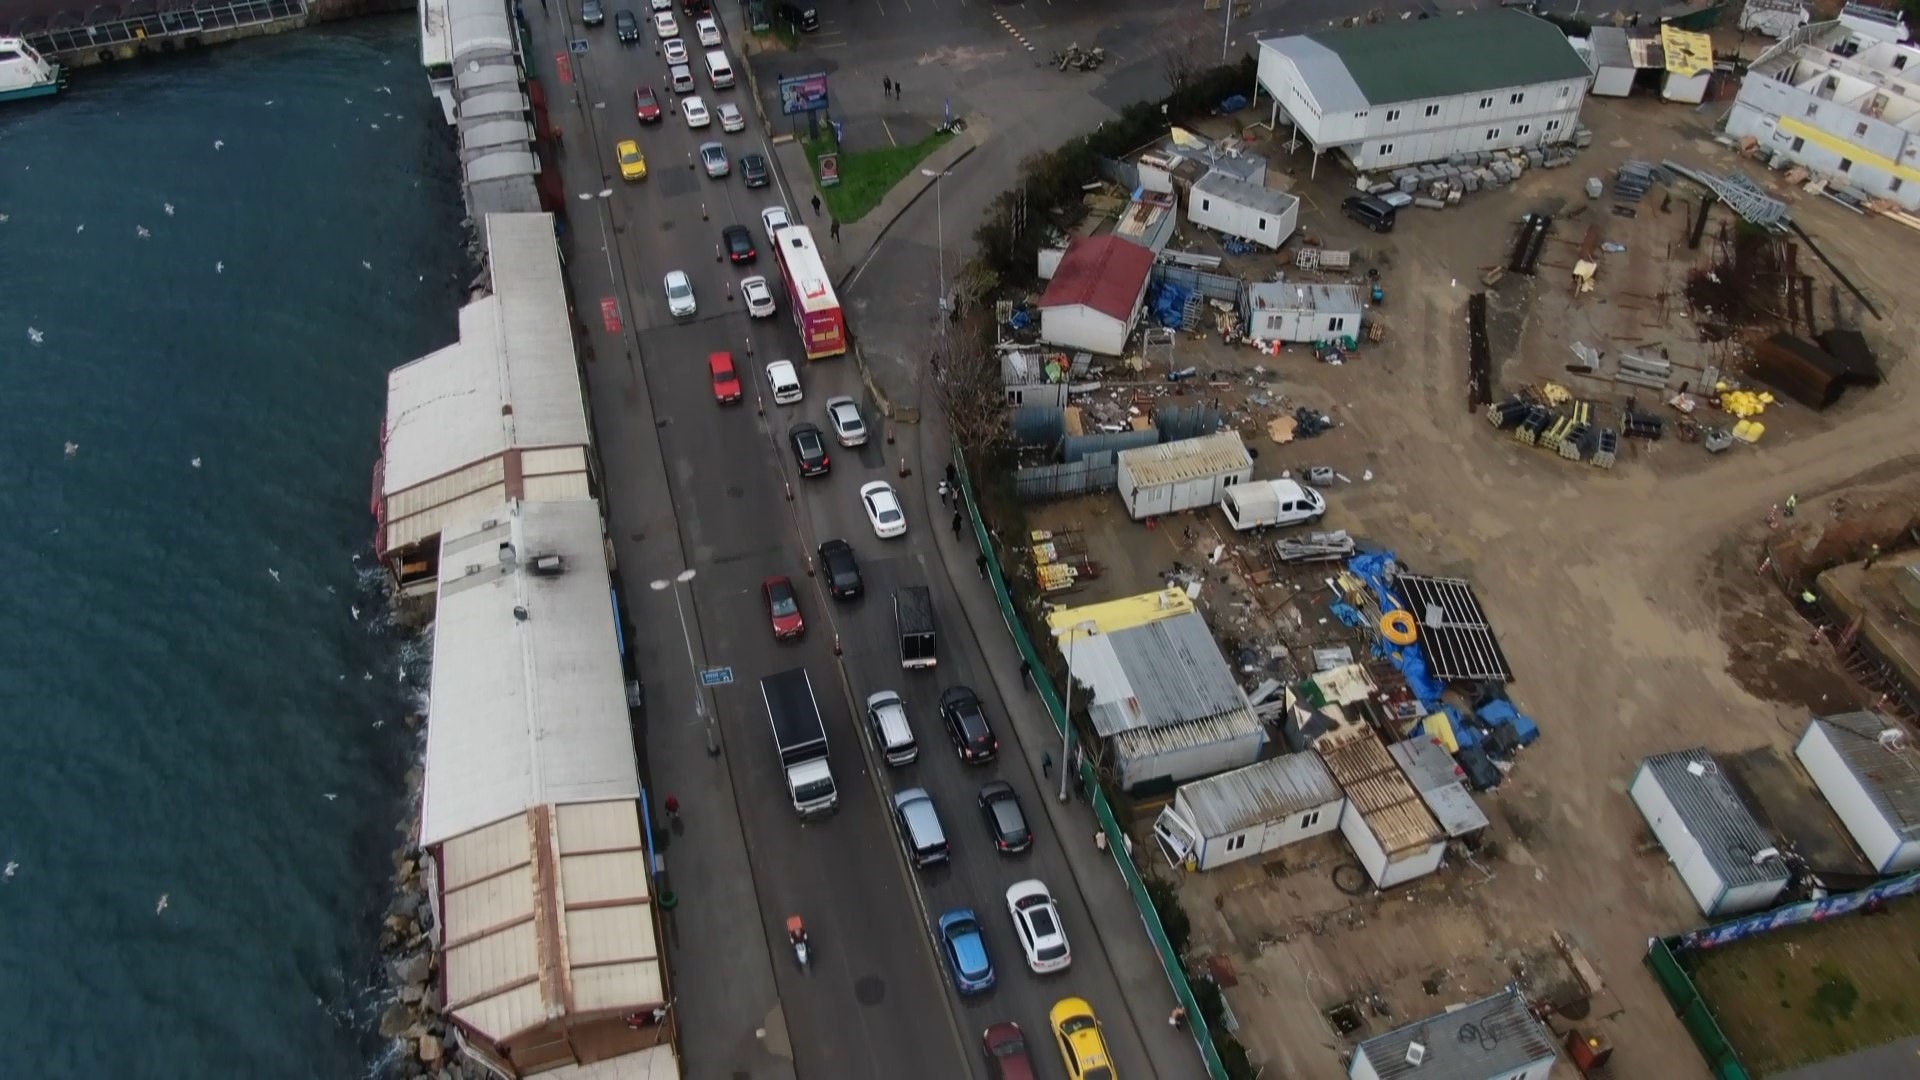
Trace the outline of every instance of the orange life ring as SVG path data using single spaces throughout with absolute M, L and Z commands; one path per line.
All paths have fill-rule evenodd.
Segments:
M 1391 643 L 1404 646 L 1413 644 L 1418 638 L 1417 626 L 1411 613 L 1403 610 L 1395 610 L 1386 613 L 1380 620 L 1379 627 L 1382 636 Z

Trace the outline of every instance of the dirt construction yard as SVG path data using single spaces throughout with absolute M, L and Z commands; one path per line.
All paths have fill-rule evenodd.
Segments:
M 1789 749 L 1810 711 L 1846 711 L 1867 701 L 1816 649 L 1803 649 L 1790 604 L 1757 568 L 1769 508 L 1797 493 L 1802 527 L 1840 513 L 1864 489 L 1909 521 L 1920 487 L 1910 342 L 1920 339 L 1920 235 L 1790 189 L 1710 139 L 1710 112 L 1637 100 L 1589 100 L 1584 119 L 1596 138 L 1569 168 L 1530 171 L 1510 189 L 1474 194 L 1445 212 L 1406 208 L 1394 233 L 1376 237 L 1337 217 L 1348 183 L 1328 161 L 1310 181 L 1305 153 L 1293 159 L 1302 231 L 1383 270 L 1386 338 L 1336 366 L 1317 363 L 1303 346 L 1276 358 L 1183 336 L 1176 364 L 1202 370 L 1172 402 L 1193 405 L 1217 395 L 1260 451 L 1257 476 L 1322 464 L 1339 470 L 1324 524 L 1391 548 L 1421 573 L 1470 579 L 1516 674 L 1512 697 L 1544 730 L 1496 792 L 1477 798 L 1492 824 L 1486 849 L 1405 890 L 1352 897 L 1335 885 L 1345 855 L 1336 834 L 1189 880 L 1183 889 L 1197 954 L 1219 954 L 1237 984 L 1226 992 L 1243 1040 L 1269 1075 L 1333 1080 L 1351 1043 L 1520 981 L 1542 999 L 1563 1000 L 1582 956 L 1603 984 L 1577 1025 L 1616 1044 L 1615 1076 L 1703 1078 L 1707 1069 L 1640 962 L 1649 938 L 1698 926 L 1703 920 L 1623 792 L 1638 761 L 1649 754 L 1700 745 L 1728 754 Z M 1876 320 L 1843 297 L 1837 315 L 1867 335 L 1887 380 L 1819 414 L 1788 403 L 1769 407 L 1764 438 L 1715 456 L 1679 439 L 1625 440 L 1616 466 L 1602 470 L 1517 443 L 1467 406 L 1467 302 L 1489 267 L 1505 264 L 1521 214 L 1589 205 L 1582 185 L 1627 161 L 1668 158 L 1718 172 L 1742 166 L 1787 200 L 1796 219 L 1886 315 Z M 1677 184 L 1667 213 L 1657 189 L 1630 220 L 1611 214 L 1603 198 L 1554 233 L 1577 242 L 1590 222 L 1626 251 L 1602 255 L 1595 292 L 1574 297 L 1565 243 L 1550 243 L 1537 278 L 1509 275 L 1492 287 L 1494 395 L 1557 376 L 1575 338 L 1603 348 L 1664 341 L 1677 364 L 1718 362 L 1698 345 L 1682 294 L 1686 270 L 1712 250 L 1688 251 L 1682 233 L 1697 191 Z M 1128 522 L 1112 494 L 1035 507 L 1034 527 L 1077 531 L 1105 572 L 1067 602 L 1097 600 L 1154 587 L 1175 562 L 1202 567 L 1225 526 L 1216 513 L 1164 522 L 1152 532 Z M 1264 428 L 1281 403 L 1325 409 L 1340 425 L 1319 437 L 1274 446 Z M 1246 615 L 1223 585 L 1210 613 L 1217 634 L 1232 636 Z M 1835 321 L 1829 275 L 1810 259 L 1823 326 Z M 1574 394 L 1619 404 L 1625 393 L 1568 380 Z M 1263 278 L 1280 264 L 1272 257 L 1235 259 L 1239 271 Z M 1286 168 L 1285 150 L 1269 141 L 1253 148 Z M 1649 390 L 1640 405 L 1672 416 Z M 1142 861 L 1166 868 L 1148 842 Z

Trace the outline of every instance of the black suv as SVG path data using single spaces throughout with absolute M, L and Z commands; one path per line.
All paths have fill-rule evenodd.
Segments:
M 978 803 L 997 850 L 1004 854 L 1016 854 L 1028 850 L 1032 843 L 1032 835 L 1017 795 L 1011 784 L 1005 781 L 993 781 L 983 786 L 978 793 Z
M 819 29 L 819 17 L 816 9 L 809 7 L 803 7 L 791 2 L 778 4 L 773 15 L 776 19 L 789 25 L 797 32 L 812 33 Z
M 598 26 L 603 24 L 605 20 L 604 10 L 601 0 L 582 0 L 581 8 L 582 22 L 588 26 Z
M 769 185 L 769 176 L 768 163 L 764 157 L 756 153 L 749 153 L 741 159 L 741 173 L 745 186 L 749 188 L 765 187 Z
M 830 471 L 830 460 L 825 439 L 820 429 L 810 422 L 800 422 L 790 428 L 789 436 L 799 472 L 804 477 L 824 476 Z
M 618 40 L 625 44 L 631 44 L 637 42 L 640 37 L 640 25 L 638 19 L 631 10 L 622 8 L 615 13 L 615 23 Z
M 823 542 L 818 549 L 821 568 L 828 582 L 830 594 L 837 600 L 849 600 L 859 597 L 863 592 L 863 581 L 853 549 L 847 541 L 835 538 Z
M 723 239 L 730 261 L 735 264 L 750 264 L 756 260 L 757 254 L 750 231 L 746 227 L 739 225 L 731 225 L 723 229 Z
M 681 9 L 685 16 L 692 19 L 710 15 L 712 11 L 709 0 L 682 0 Z
M 980 764 L 992 761 L 997 757 L 998 742 L 992 731 L 977 695 L 967 686 L 955 686 L 944 691 L 940 700 L 940 714 L 958 755 L 964 763 Z

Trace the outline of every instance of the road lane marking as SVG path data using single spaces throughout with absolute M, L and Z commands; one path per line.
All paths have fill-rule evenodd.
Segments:
M 995 12 L 993 17 L 1003 29 L 1018 41 L 1028 51 L 1035 51 L 1035 46 L 1026 38 L 1022 32 L 1001 13 Z
M 897 148 L 899 145 L 889 126 L 883 117 L 881 122 L 892 146 Z

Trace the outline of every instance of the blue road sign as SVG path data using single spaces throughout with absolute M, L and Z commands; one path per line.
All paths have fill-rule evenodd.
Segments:
M 586 55 L 589 50 L 589 43 L 588 39 L 582 38 L 580 39 L 571 39 L 568 44 L 569 51 L 575 55 Z
M 733 668 L 729 667 L 717 667 L 703 670 L 700 674 L 701 683 L 705 687 L 713 687 L 731 684 L 734 680 Z

